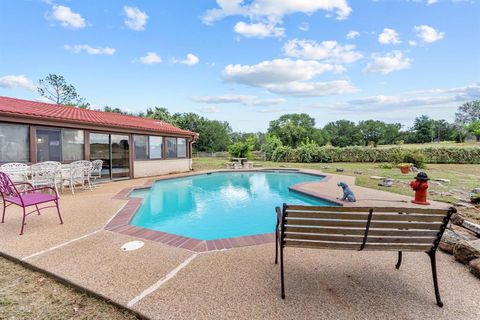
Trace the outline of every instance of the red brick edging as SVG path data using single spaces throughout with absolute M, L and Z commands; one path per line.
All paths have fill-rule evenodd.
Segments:
M 143 187 L 131 187 L 123 189 L 113 197 L 113 199 L 124 200 L 129 200 L 124 206 L 112 219 L 105 227 L 106 230 L 157 242 L 168 245 L 185 249 L 196 252 L 200 252 L 220 250 L 275 242 L 275 232 L 269 233 L 212 240 L 202 240 L 139 227 L 130 225 L 129 223 L 144 200 L 140 198 L 132 198 L 128 196 L 133 190 L 146 189 L 151 187 L 155 181 L 173 179 L 181 177 L 204 174 L 208 172 L 200 172 L 193 174 L 187 174 L 163 177 L 148 181 Z M 320 198 L 339 204 L 338 200 L 322 196 L 310 194 L 298 189 L 303 184 L 299 184 L 290 187 L 291 190 L 301 193 Z M 322 176 L 328 179 L 326 176 L 309 172 L 304 172 L 300 170 L 294 170 L 303 173 Z M 217 172 L 224 172 L 229 170 L 220 170 Z M 255 170 L 244 170 L 247 171 L 257 171 Z

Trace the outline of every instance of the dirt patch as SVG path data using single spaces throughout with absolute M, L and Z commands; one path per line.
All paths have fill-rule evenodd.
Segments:
M 0 319 L 110 319 L 114 320 L 133 319 L 139 319 L 130 312 L 118 308 L 106 302 L 77 291 L 58 282 L 40 273 L 32 271 L 18 264 L 12 262 L 0 257 L 0 301 Z

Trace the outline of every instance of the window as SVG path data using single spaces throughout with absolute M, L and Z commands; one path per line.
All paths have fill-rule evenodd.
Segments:
M 149 139 L 149 143 L 150 159 L 162 159 L 163 154 L 162 150 L 163 146 L 163 137 L 154 136 L 150 136 Z
M 182 138 L 178 138 L 177 141 L 177 155 L 179 158 L 183 158 L 187 157 L 187 148 L 186 139 Z
M 63 161 L 75 161 L 84 159 L 84 134 L 83 130 L 78 130 L 64 129 L 62 132 L 62 151 Z
M 65 161 L 75 161 L 84 159 L 84 134 L 83 130 L 62 129 L 38 128 L 36 132 L 37 162 L 50 161 L 56 161 L 60 162 Z
M 177 138 L 166 138 L 166 154 L 167 158 L 176 158 L 177 156 Z
M 135 135 L 134 138 L 134 143 L 135 159 L 138 160 L 145 160 L 149 158 L 148 140 L 148 136 Z
M 56 129 L 36 129 L 37 147 L 37 162 L 50 161 L 62 161 L 61 135 L 61 131 Z
M 0 162 L 28 162 L 30 157 L 29 134 L 29 127 L 25 125 L 0 124 Z

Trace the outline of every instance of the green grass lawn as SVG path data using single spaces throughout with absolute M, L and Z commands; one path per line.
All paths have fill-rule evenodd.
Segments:
M 413 195 L 413 192 L 408 185 L 408 182 L 414 178 L 414 173 L 403 175 L 398 168 L 384 169 L 380 163 L 284 163 L 264 161 L 254 161 L 256 167 L 270 167 L 279 168 L 283 167 L 294 168 L 306 168 L 320 170 L 327 173 L 335 173 L 337 168 L 344 168 L 343 175 L 356 176 L 356 181 L 357 185 L 376 189 L 384 190 L 405 195 Z M 480 188 L 480 165 L 462 164 L 429 164 L 425 170 L 431 179 L 441 178 L 450 180 L 450 183 L 437 183 L 432 180 L 430 190 L 441 193 L 452 192 L 454 195 L 448 196 L 439 194 L 435 195 L 430 195 L 430 199 L 435 200 L 453 203 L 458 202 L 458 197 L 467 198 L 471 189 L 476 188 Z M 229 160 L 216 158 L 193 158 L 193 164 L 194 170 L 204 170 L 225 168 L 225 163 Z M 394 186 L 389 188 L 378 186 L 379 180 L 370 179 L 370 176 L 381 176 L 395 178 Z M 356 171 L 362 172 L 362 174 L 355 174 Z

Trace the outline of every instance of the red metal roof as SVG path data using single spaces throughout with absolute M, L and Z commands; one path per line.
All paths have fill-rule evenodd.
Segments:
M 149 131 L 156 133 L 174 134 L 195 136 L 196 133 L 189 131 L 180 129 L 168 123 L 162 121 L 151 119 L 100 111 L 83 109 L 61 105 L 40 102 L 0 96 L 0 115 L 7 115 L 54 120 L 60 121 L 77 122 L 102 126 L 125 128 Z

